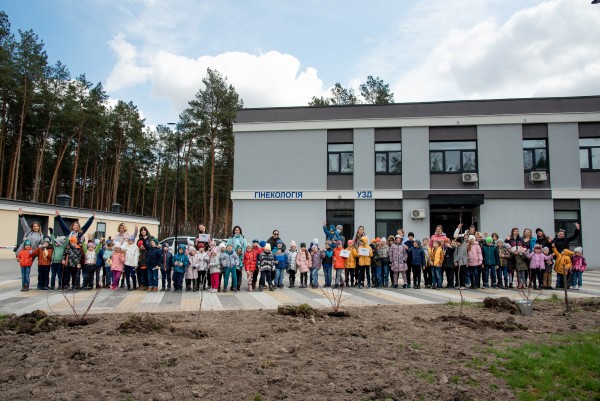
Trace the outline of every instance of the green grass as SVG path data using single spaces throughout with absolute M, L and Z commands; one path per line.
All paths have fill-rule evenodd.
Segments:
M 556 293 L 552 293 L 550 297 L 545 299 L 539 298 L 535 299 L 534 301 L 535 303 L 542 302 L 547 302 L 552 303 L 561 302 L 562 300 Z
M 256 393 L 253 399 L 255 401 L 262 401 L 262 395 L 260 393 Z
M 600 393 L 600 332 L 590 333 L 573 334 L 566 336 L 553 336 L 551 344 L 544 344 L 528 343 L 518 347 L 496 352 L 498 360 L 489 367 L 492 374 L 504 378 L 509 385 L 516 390 L 519 401 L 530 401 L 543 399 L 547 401 L 592 399 Z
M 426 371 L 418 371 L 416 374 L 416 376 L 426 381 L 431 384 L 435 382 L 434 372 L 430 370 Z

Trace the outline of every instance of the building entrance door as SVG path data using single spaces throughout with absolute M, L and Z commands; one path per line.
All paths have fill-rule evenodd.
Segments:
M 439 225 L 443 226 L 443 231 L 448 238 L 452 239 L 454 232 L 458 225 L 462 222 L 463 226 L 463 231 L 470 226 L 473 225 L 477 228 L 477 223 L 473 218 L 473 214 L 471 209 L 467 209 L 463 210 L 459 209 L 435 209 L 430 211 L 430 234 L 435 233 L 435 228 Z
M 344 236 L 346 241 L 353 238 L 354 232 L 354 210 L 327 210 L 327 225 L 342 225 L 343 229 L 342 235 Z

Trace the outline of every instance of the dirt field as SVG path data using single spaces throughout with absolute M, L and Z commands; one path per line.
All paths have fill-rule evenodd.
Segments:
M 350 318 L 332 318 L 321 312 L 314 318 L 283 316 L 274 311 L 239 311 L 137 315 L 96 315 L 88 326 L 69 327 L 59 318 L 29 317 L 31 325 L 11 326 L 0 334 L 0 399 L 5 400 L 178 400 L 182 399 L 229 400 L 505 400 L 516 398 L 505 382 L 490 373 L 485 361 L 493 358 L 488 349 L 529 342 L 551 341 L 551 334 L 598 330 L 600 303 L 596 300 L 578 300 L 571 315 L 563 316 L 564 306 L 561 302 L 536 302 L 534 317 L 525 317 L 502 311 L 470 306 L 464 307 L 464 316 L 459 316 L 459 307 L 446 305 L 418 306 L 386 306 L 349 309 Z M 17 329 L 37 334 L 16 334 Z

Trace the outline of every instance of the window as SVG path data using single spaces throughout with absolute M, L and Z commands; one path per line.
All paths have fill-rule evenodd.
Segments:
M 477 149 L 475 141 L 457 141 L 455 142 L 430 142 L 430 171 L 433 173 L 453 173 L 476 172 L 477 168 Z
M 402 168 L 401 147 L 401 143 L 375 143 L 375 170 L 376 174 L 401 174 Z
M 95 235 L 94 234 L 95 239 L 98 239 L 105 238 L 106 234 L 106 223 L 100 222 L 98 222 L 97 225 Z
M 580 160 L 580 166 L 581 170 L 600 170 L 600 138 L 579 138 Z
M 575 223 L 580 221 L 578 211 L 562 211 L 554 210 L 555 228 L 555 232 L 561 229 L 565 230 L 565 237 L 569 237 L 573 235 L 576 228 Z M 580 231 L 579 236 L 571 242 L 571 246 L 582 246 L 582 235 Z
M 382 238 L 386 238 L 390 235 L 396 235 L 397 230 L 402 227 L 402 211 L 375 211 L 376 225 L 376 237 Z
M 328 174 L 353 174 L 353 144 L 328 144 Z
M 524 169 L 527 172 L 535 170 L 548 170 L 547 146 L 545 139 L 532 139 L 530 140 L 523 140 L 523 147 Z

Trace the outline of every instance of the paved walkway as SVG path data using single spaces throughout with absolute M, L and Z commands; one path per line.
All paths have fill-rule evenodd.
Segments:
M 68 303 L 74 304 L 77 311 L 82 312 L 87 308 L 96 291 L 87 291 L 65 292 L 68 300 L 59 291 L 38 291 L 20 292 L 21 285 L 19 267 L 13 260 L 0 260 L 0 314 L 13 313 L 20 314 L 30 312 L 36 309 L 63 314 L 73 313 Z M 180 311 L 198 311 L 201 293 L 197 292 L 164 292 L 150 293 L 120 289 L 117 291 L 101 290 L 98 295 L 90 313 L 165 312 Z M 286 288 L 274 291 L 250 292 L 243 290 L 237 293 L 215 293 L 203 292 L 202 310 L 215 310 L 276 309 L 279 304 L 296 304 L 307 303 L 314 307 L 324 308 L 331 305 L 321 289 Z M 443 304 L 449 301 L 460 302 L 460 295 L 458 290 L 404 289 L 361 289 L 349 288 L 344 290 L 345 306 L 354 306 L 432 304 Z M 585 272 L 583 276 L 584 289 L 580 291 L 570 291 L 568 295 L 575 298 L 584 297 L 600 297 L 600 270 Z M 481 289 L 463 291 L 466 301 L 478 302 L 489 296 L 508 296 L 514 300 L 523 299 L 516 290 Z M 540 299 L 549 298 L 553 293 L 562 298 L 562 291 L 542 291 Z M 37 281 L 37 269 L 34 265 L 31 278 L 34 289 Z M 532 298 L 540 292 L 531 290 Z M 323 282 L 322 275 L 319 282 Z

